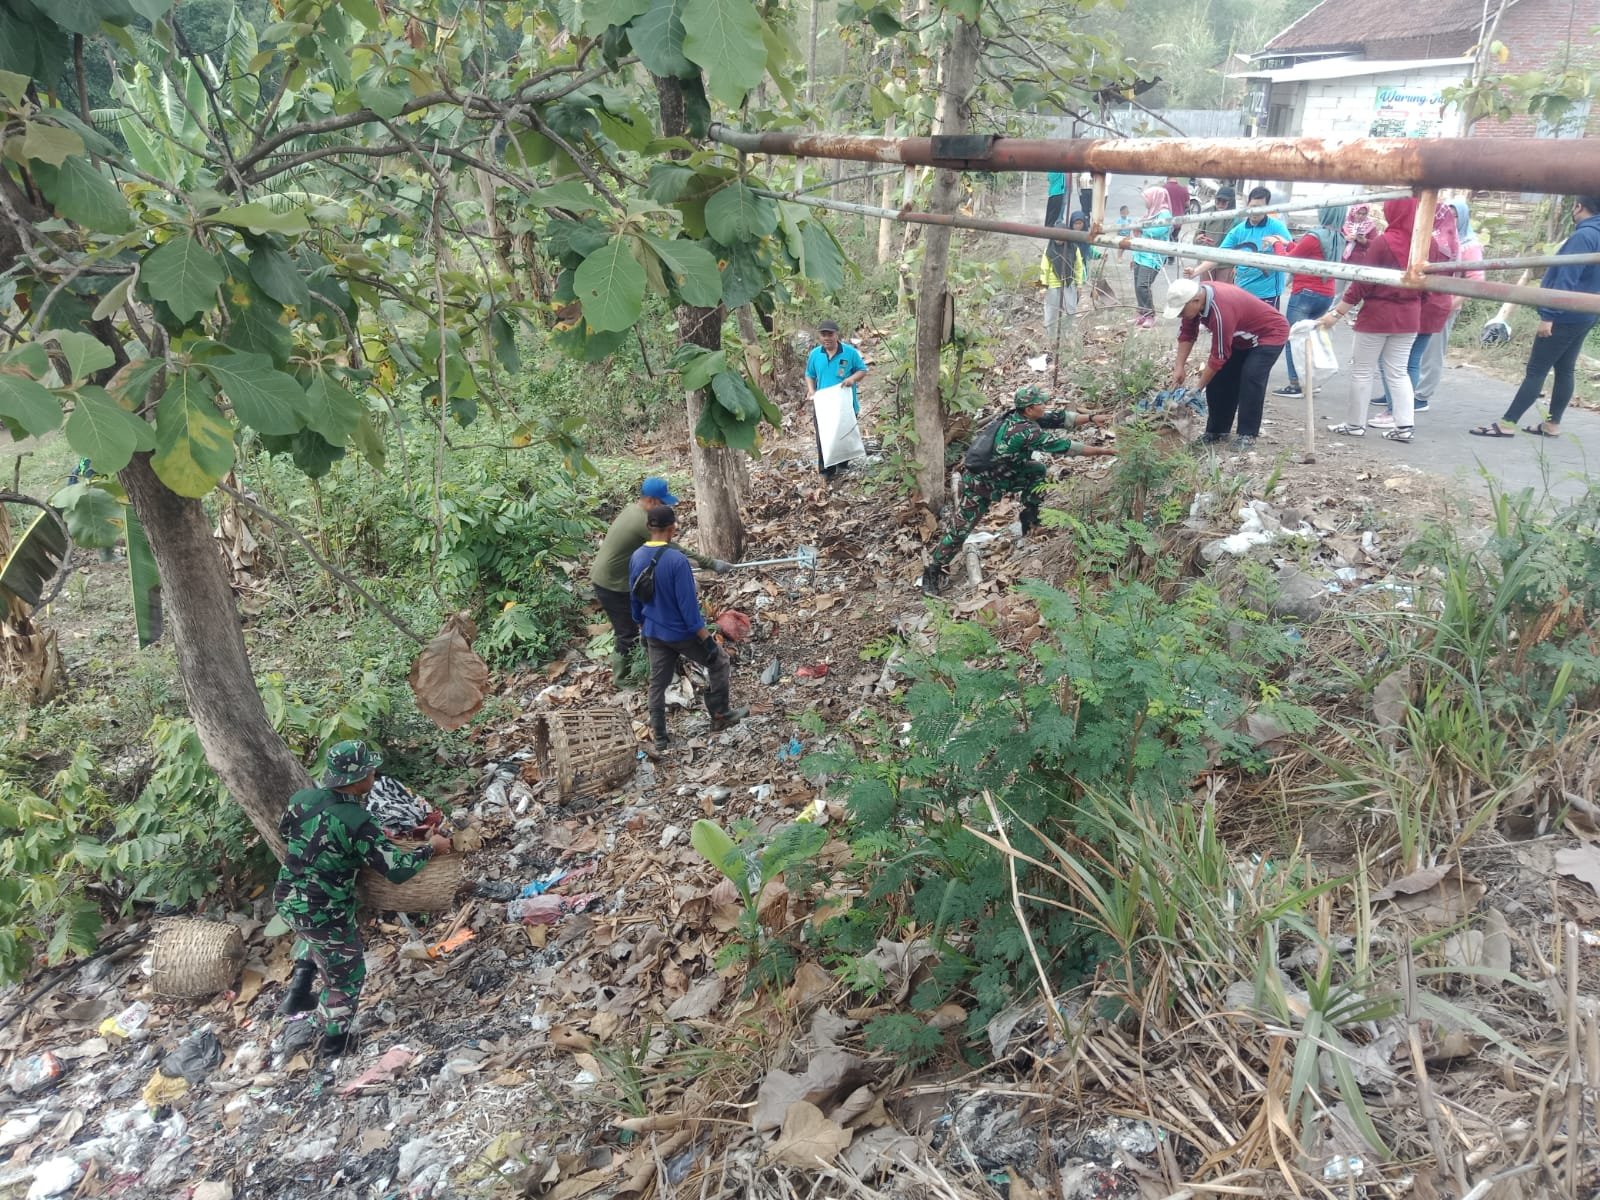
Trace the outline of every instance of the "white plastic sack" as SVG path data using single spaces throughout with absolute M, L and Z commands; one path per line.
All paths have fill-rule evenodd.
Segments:
M 1317 372 L 1336 372 L 1339 367 L 1339 360 L 1333 346 L 1329 332 L 1314 320 L 1304 320 L 1294 324 L 1290 330 L 1290 340 L 1293 344 L 1294 353 L 1304 361 L 1312 362 Z
M 850 388 L 839 384 L 817 390 L 813 399 L 814 413 L 819 439 L 823 466 L 828 467 L 854 459 L 864 457 L 866 452 L 855 412 Z

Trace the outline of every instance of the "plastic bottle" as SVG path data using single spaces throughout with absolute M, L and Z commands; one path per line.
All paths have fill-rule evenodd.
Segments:
M 145 1024 L 151 1012 L 149 1004 L 143 1001 L 135 1001 L 114 1017 L 108 1018 L 99 1025 L 98 1030 L 101 1034 L 123 1038 L 128 1038 Z

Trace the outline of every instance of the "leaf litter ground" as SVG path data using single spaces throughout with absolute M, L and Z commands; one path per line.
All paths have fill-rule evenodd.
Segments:
M 1518 1049 L 1506 1054 L 1473 1029 L 1386 1014 L 1345 1030 L 1366 1097 L 1390 1133 L 1396 1159 L 1378 1163 L 1329 1088 L 1321 1146 L 1294 1147 L 1281 1106 L 1297 1034 L 1230 995 L 1183 994 L 1179 1013 L 1146 1015 L 1144 1025 L 1083 1019 L 1064 1046 L 1037 1005 L 1014 1010 L 989 1028 L 993 1066 L 972 1070 L 953 1053 L 965 1012 L 953 1003 L 923 1017 L 951 1040 L 945 1065 L 913 1075 L 864 1050 L 862 1020 L 903 1003 L 927 956 L 913 929 L 874 952 L 889 995 L 871 1006 L 809 960 L 782 991 L 743 995 L 741 976 L 716 968 L 739 911 L 734 893 L 687 842 L 696 818 L 778 827 L 809 808 L 837 830 L 845 814 L 824 783 L 801 778 L 793 754 L 867 736 L 869 712 L 900 721 L 890 635 L 917 643 L 930 619 L 914 585 L 935 524 L 869 466 L 828 487 L 813 470 L 808 420 L 785 430 L 752 469 L 746 558 L 782 557 L 804 543 L 820 550 L 816 572 L 785 568 L 704 578 L 707 607 L 747 613 L 753 633 L 735 649 L 734 698 L 754 710 L 742 727 L 714 735 L 697 705 L 672 710 L 677 746 L 658 758 L 646 754 L 641 693 L 614 690 L 609 670 L 578 653 L 503 681 L 520 715 L 481 731 L 482 775 L 470 790 L 435 799 L 485 839 L 469 860 L 474 878 L 520 885 L 562 870 L 593 869 L 554 891 L 599 899 L 546 925 L 510 924 L 502 902 L 474 898 L 435 918 L 371 924 L 360 1050 L 328 1070 L 289 1048 L 271 1015 L 289 971 L 288 939 L 263 937 L 264 909 L 239 915 L 249 954 L 233 991 L 203 1004 L 151 1000 L 149 1021 L 126 1040 L 98 1029 L 146 992 L 138 936 L 40 995 L 0 1033 L 7 1073 L 53 1051 L 60 1080 L 10 1101 L 0 1128 L 0 1194 L 53 1195 L 49 1165 L 81 1196 L 631 1196 L 1008 1195 L 1016 1199 L 1207 1195 L 1460 1195 L 1462 1180 L 1495 1179 L 1494 1196 L 1541 1196 L 1553 1180 L 1592 1179 L 1591 1095 L 1577 1080 L 1600 1073 L 1593 979 L 1600 929 L 1600 870 L 1592 808 L 1554 832 L 1530 796 L 1525 827 L 1486 830 L 1452 863 L 1409 873 L 1376 863 L 1373 887 L 1385 939 L 1483 921 L 1435 940 L 1428 961 L 1464 960 L 1532 979 L 1531 990 L 1480 982 L 1454 998 Z M 1277 517 L 1302 516 L 1314 532 L 1314 561 L 1340 584 L 1335 604 L 1392 604 L 1393 556 L 1405 533 L 1373 522 L 1393 499 L 1443 511 L 1442 490 L 1425 475 L 1288 463 L 1270 499 Z M 541 714 L 601 703 L 626 709 L 640 743 L 632 778 L 600 799 L 564 801 L 538 768 L 534 727 Z M 1068 539 L 1045 532 L 1013 550 L 1005 505 L 987 519 L 977 586 L 954 570 L 945 603 L 1018 642 L 1037 636 L 1037 613 L 1007 590 L 1020 577 L 1071 578 Z M 152 1111 L 138 1099 L 165 1052 L 208 1025 L 226 1050 L 221 1067 Z M 1211 781 L 1243 858 L 1275 852 L 1285 834 L 1258 819 L 1259 782 Z M 1359 830 L 1306 811 L 1298 832 L 1333 870 L 1350 859 Z M 773 929 L 806 920 L 820 896 L 777 888 L 762 896 L 762 921 Z M 1056 506 L 1090 502 L 1103 464 L 1054 466 Z M 992 397 L 1035 379 L 1019 347 L 983 380 Z M 1274 461 L 1260 452 L 1226 459 L 1255 495 Z M 1308 623 L 1308 657 L 1351 652 L 1338 629 Z M 1197 517 L 1195 543 L 1232 535 L 1236 517 L 1230 510 Z M 1271 780 L 1293 780 L 1309 751 L 1282 738 Z M 678 452 L 639 446 L 652 470 L 674 465 Z M 1347 912 L 1330 905 L 1323 918 L 1336 941 Z M 821 861 L 842 867 L 850 851 L 834 839 Z M 1112 351 L 1092 337 L 1083 358 L 1107 362 Z M 1563 769 L 1586 781 L 1595 765 L 1581 756 Z M 450 933 L 457 949 L 427 956 Z

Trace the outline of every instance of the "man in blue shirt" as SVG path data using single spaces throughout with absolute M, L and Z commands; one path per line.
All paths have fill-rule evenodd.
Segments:
M 1246 207 L 1256 211 L 1234 226 L 1222 239 L 1219 249 L 1243 249 L 1250 248 L 1269 254 L 1277 242 L 1292 242 L 1289 230 L 1281 219 L 1266 212 L 1271 198 L 1270 189 L 1260 185 L 1249 192 Z M 1285 272 L 1238 266 L 1234 282 L 1255 297 L 1277 307 L 1288 278 Z M 1202 262 L 1185 273 L 1198 279 L 1206 279 L 1217 266 L 1215 262 Z
M 665 748 L 672 741 L 667 729 L 665 695 L 681 657 L 705 667 L 710 677 L 705 699 L 713 733 L 728 728 L 748 715 L 748 707 L 729 708 L 730 661 L 707 627 L 700 608 L 691 562 L 671 541 L 678 527 L 674 508 L 659 505 L 645 514 L 649 539 L 630 556 L 628 578 L 634 620 L 641 626 L 649 658 L 648 708 L 654 745 Z M 639 580 L 650 567 L 654 589 L 641 588 Z M 641 599 L 641 593 L 649 590 L 649 599 Z
M 850 343 L 840 340 L 838 324 L 829 318 L 818 325 L 819 345 L 813 347 L 807 359 L 805 373 L 809 389 L 808 400 L 814 398 L 816 392 L 829 386 L 844 385 L 849 387 L 855 416 L 859 417 L 859 396 L 856 384 L 867 375 L 867 368 L 858 350 Z M 820 432 L 817 428 L 819 467 L 825 478 L 831 478 L 838 468 L 823 465 Z M 813 418 L 815 427 L 815 411 L 813 407 Z
M 1523 414 L 1537 401 L 1547 376 L 1554 369 L 1554 379 L 1547 419 L 1525 427 L 1522 431 L 1544 437 L 1559 437 L 1561 420 L 1574 392 L 1576 364 L 1588 334 L 1598 320 L 1594 314 L 1540 306 L 1538 310 L 1540 321 L 1521 384 L 1501 421 L 1469 431 L 1478 436 L 1512 437 Z M 1561 255 L 1600 253 L 1600 195 L 1574 197 L 1575 230 L 1557 252 Z M 1554 265 L 1546 269 L 1541 286 L 1551 290 L 1600 293 L 1600 263 Z

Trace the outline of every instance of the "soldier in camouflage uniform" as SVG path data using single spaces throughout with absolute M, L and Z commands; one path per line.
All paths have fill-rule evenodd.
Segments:
M 274 893 L 277 910 L 298 936 L 294 974 L 279 1012 L 292 1013 L 317 1009 L 322 1028 L 321 1053 L 325 1058 L 340 1055 L 349 1047 L 360 988 L 365 974 L 364 953 L 356 922 L 356 877 L 362 867 L 371 867 L 396 884 L 415 876 L 435 853 L 448 852 L 451 840 L 435 833 L 428 844 L 414 851 L 401 850 L 388 840 L 362 804 L 382 760 L 378 753 L 358 741 L 344 741 L 330 748 L 320 787 L 301 790 L 291 797 L 279 827 L 287 848 Z M 313 1001 L 312 988 L 319 967 L 325 984 L 319 998 Z
M 1091 446 L 1045 431 L 1105 423 L 1110 415 L 1044 411 L 1050 398 L 1042 388 L 1026 386 L 1017 390 L 1011 409 L 995 418 L 979 432 L 964 460 L 959 505 L 952 521 L 937 543 L 921 581 L 924 593 L 938 596 L 945 569 L 980 519 L 994 504 L 1008 494 L 1017 494 L 1023 501 L 1021 524 L 1024 534 L 1037 525 L 1047 469 L 1031 457 L 1036 452 L 1077 456 L 1114 456 L 1114 448 Z

